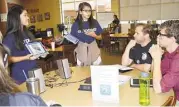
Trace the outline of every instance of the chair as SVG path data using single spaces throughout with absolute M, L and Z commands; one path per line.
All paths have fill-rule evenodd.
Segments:
M 42 68 L 43 73 L 58 69 L 56 62 L 57 59 L 61 59 L 63 55 L 62 54 L 62 53 L 50 51 L 46 58 L 44 58 L 37 60 L 37 66 L 41 68 Z
M 164 104 L 161 105 L 164 106 L 175 106 L 176 104 L 176 97 L 174 96 L 170 96 Z
M 74 51 L 77 45 L 71 44 L 67 45 L 63 45 L 63 58 L 68 58 L 69 63 L 70 63 L 74 66 L 75 66 L 77 62 L 76 61 L 76 56 L 74 52 Z
M 105 50 L 106 51 L 111 52 L 115 52 L 116 48 L 117 48 L 119 52 L 119 42 L 111 41 L 110 33 L 106 31 L 105 31 L 101 34 L 102 36 L 102 46 Z

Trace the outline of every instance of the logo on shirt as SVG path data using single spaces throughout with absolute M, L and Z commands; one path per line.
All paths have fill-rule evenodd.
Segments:
M 30 39 L 24 39 L 23 42 L 24 40 L 24 44 L 26 44 L 30 42 Z
M 136 60 L 136 63 L 139 64 L 140 62 L 140 60 Z
M 147 58 L 147 53 L 143 52 L 145 53 L 142 53 L 142 60 L 146 60 Z
M 94 29 L 83 29 L 84 33 L 93 32 L 94 32 L 98 29 L 96 28 L 92 28 Z M 78 30 L 78 33 L 82 33 L 82 31 L 80 30 Z

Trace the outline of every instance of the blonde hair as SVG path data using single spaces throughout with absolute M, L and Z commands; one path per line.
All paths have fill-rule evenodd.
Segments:
M 6 48 L 1 44 L 0 45 L 0 94 L 4 94 L 13 93 L 20 92 L 20 91 L 17 87 L 16 83 L 13 81 L 11 77 L 10 78 L 7 72 L 7 67 L 9 65 L 4 63 L 9 61 L 5 61 L 5 58 L 4 58 L 6 55 L 6 60 L 8 60 L 7 56 L 8 54 L 8 52 Z

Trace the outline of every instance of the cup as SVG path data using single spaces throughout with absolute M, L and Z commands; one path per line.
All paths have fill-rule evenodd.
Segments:
M 39 95 L 40 93 L 40 86 L 39 79 L 37 78 L 31 77 L 33 78 L 28 78 L 26 81 L 26 85 L 28 92 L 29 92 L 35 95 Z
M 47 37 L 51 37 L 52 36 L 52 32 L 51 31 L 47 31 Z
M 51 47 L 52 51 L 55 51 L 55 42 L 51 42 Z

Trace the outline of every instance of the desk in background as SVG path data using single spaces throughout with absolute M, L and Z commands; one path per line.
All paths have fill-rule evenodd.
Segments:
M 124 52 L 126 47 L 128 43 L 132 38 L 133 37 L 131 37 L 126 33 L 118 33 L 116 34 L 110 34 L 110 40 L 119 44 L 118 47 L 119 45 L 119 50 L 122 55 L 123 53 Z
M 68 86 L 63 86 L 51 88 L 47 87 L 47 88 L 46 92 L 45 92 L 40 95 L 42 98 L 42 99 L 46 101 L 53 100 L 57 102 L 63 106 L 91 106 L 96 105 L 93 103 L 92 96 L 92 92 L 82 91 L 78 91 L 79 86 L 82 84 L 84 84 L 84 82 L 77 82 L 79 83 L 68 84 Z M 120 95 L 120 102 L 118 106 L 140 106 L 139 103 L 139 88 L 132 88 L 131 89 L 130 84 L 129 82 L 119 86 Z M 150 88 L 150 96 L 151 102 L 150 106 L 160 106 L 167 100 L 169 96 L 173 96 L 174 94 L 172 90 L 171 91 L 166 93 L 156 94 L 153 89 L 154 88 Z M 90 68 L 88 67 L 72 67 L 72 72 L 73 70 L 72 77 L 66 81 L 70 82 L 77 81 L 81 80 L 90 76 Z M 133 71 L 122 74 L 123 75 L 128 75 L 134 77 L 138 77 L 140 73 L 140 71 L 134 70 Z M 19 87 L 22 91 L 26 91 L 25 83 L 19 86 Z M 64 80 L 59 78 L 57 82 L 60 83 Z M 53 70 L 50 75 L 54 75 L 54 74 Z

